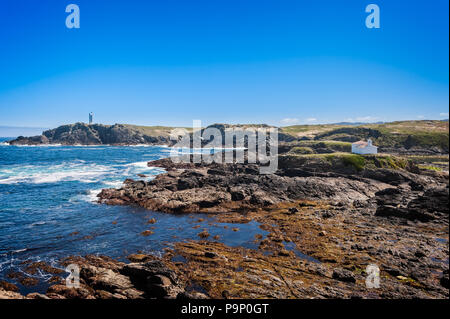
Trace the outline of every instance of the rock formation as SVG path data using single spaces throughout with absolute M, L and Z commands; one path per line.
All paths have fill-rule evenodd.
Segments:
M 137 126 L 117 124 L 113 125 L 90 124 L 80 123 L 74 123 L 76 124 L 64 125 L 54 129 L 43 132 L 42 136 L 28 137 L 21 137 L 9 142 L 12 145 L 30 145 L 51 144 L 74 145 L 125 145 L 148 144 L 154 145 L 173 144 L 169 136 L 170 128 L 165 128 L 151 127 L 145 128 Z
M 99 195 L 101 202 L 116 205 L 138 205 L 149 209 L 173 213 L 213 213 L 218 221 L 240 223 L 255 220 L 261 223 L 263 229 L 271 233 L 265 238 L 255 238 L 260 247 L 256 250 L 228 247 L 210 239 L 187 243 L 177 243 L 173 254 L 183 256 L 187 261 L 177 265 L 190 281 L 201 282 L 209 297 L 218 298 L 443 298 L 448 296 L 448 200 L 449 192 L 448 173 L 424 172 L 409 164 L 402 168 L 365 167 L 361 169 L 345 162 L 304 161 L 286 158 L 280 161 L 280 167 L 276 174 L 259 176 L 256 164 L 173 164 L 169 158 L 152 162 L 148 165 L 163 167 L 168 171 L 149 182 L 128 180 L 122 189 L 105 189 Z M 381 271 L 381 288 L 368 290 L 364 281 L 367 277 L 366 268 L 375 264 Z

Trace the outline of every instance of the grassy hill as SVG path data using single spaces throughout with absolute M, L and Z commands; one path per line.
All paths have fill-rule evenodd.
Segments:
M 282 132 L 295 136 L 296 138 L 315 141 L 323 141 L 327 143 L 331 141 L 337 141 L 349 143 L 364 139 L 371 138 L 377 146 L 383 149 L 435 149 L 435 152 L 448 153 L 449 149 L 449 125 L 448 121 L 427 121 L 403 121 L 379 124 L 365 124 L 356 126 L 331 124 L 329 125 L 301 125 L 289 126 L 281 128 Z M 308 147 L 305 142 L 292 146 L 304 147 Z
M 126 128 L 140 133 L 144 135 L 153 136 L 169 136 L 171 131 L 177 128 L 173 127 L 161 126 L 143 126 L 127 124 L 119 124 L 122 126 Z M 180 127 L 177 129 L 184 129 L 188 131 L 188 132 L 192 132 L 192 127 Z
M 279 164 L 281 168 L 288 169 L 293 169 L 297 168 L 315 171 L 317 173 L 321 173 L 329 171 L 346 173 L 353 172 L 359 172 L 368 169 L 376 170 L 381 168 L 395 170 L 413 170 L 417 168 L 413 161 L 407 158 L 385 154 L 367 155 L 362 155 L 339 152 L 328 154 L 287 154 L 279 157 Z

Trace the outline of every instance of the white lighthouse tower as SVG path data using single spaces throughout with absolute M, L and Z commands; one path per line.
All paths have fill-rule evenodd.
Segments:
M 93 122 L 93 112 L 90 112 L 89 115 L 89 124 L 92 124 Z

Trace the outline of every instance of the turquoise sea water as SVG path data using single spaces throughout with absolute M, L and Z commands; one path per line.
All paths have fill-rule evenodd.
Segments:
M 127 255 L 141 251 L 145 253 L 161 254 L 165 247 L 169 247 L 176 241 L 194 239 L 199 239 L 196 235 L 206 227 L 212 236 L 220 234 L 222 242 L 232 246 L 255 247 L 254 238 L 256 234 L 266 234 L 256 222 L 236 225 L 215 222 L 212 217 L 201 215 L 173 215 L 149 211 L 136 207 L 109 206 L 96 203 L 96 194 L 103 188 L 120 187 L 126 178 L 140 179 L 136 174 L 145 174 L 147 180 L 164 171 L 160 168 L 148 167 L 146 162 L 168 156 L 170 149 L 166 147 L 148 146 L 10 146 L 4 143 L 5 137 L 0 142 L 0 279 L 16 283 L 7 277 L 8 273 L 23 271 L 23 262 L 28 260 L 37 261 L 45 261 L 57 267 L 60 258 L 72 255 L 101 254 L 124 260 Z M 52 276 L 42 273 L 33 274 L 42 281 L 36 287 L 24 287 L 18 284 L 23 293 L 34 291 L 45 291 L 47 286 L 46 281 Z M 154 234 L 146 237 L 139 234 L 155 226 Z M 158 221 L 153 226 L 146 223 L 152 217 Z M 232 227 L 240 228 L 239 232 L 233 232 Z M 200 228 L 193 227 L 200 224 Z

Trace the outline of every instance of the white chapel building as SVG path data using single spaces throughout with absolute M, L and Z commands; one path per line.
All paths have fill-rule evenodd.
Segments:
M 360 141 L 352 143 L 352 153 L 361 154 L 377 154 L 377 151 L 378 147 L 374 146 L 371 139 L 368 139 L 366 143 L 366 141 Z

